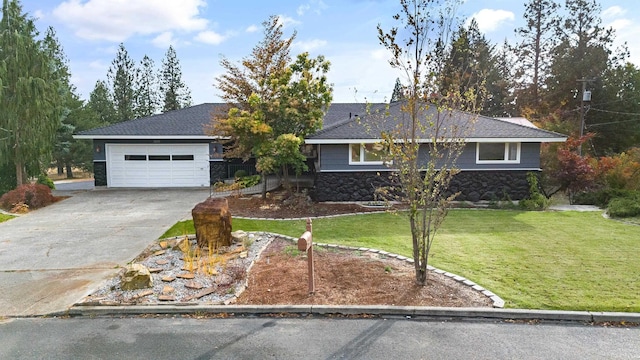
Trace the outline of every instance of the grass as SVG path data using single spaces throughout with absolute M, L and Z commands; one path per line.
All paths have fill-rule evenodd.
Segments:
M 0 213 L 0 223 L 6 221 L 10 220 L 11 219 L 15 217 L 13 216 Z
M 437 237 L 431 252 L 430 264 L 470 279 L 493 291 L 504 299 L 507 307 L 517 308 L 607 311 L 640 312 L 640 263 L 637 259 L 637 250 L 640 243 L 640 227 L 603 218 L 599 212 L 530 212 L 499 210 L 490 211 L 472 210 L 455 210 L 450 213 Z M 371 214 L 314 220 L 314 241 L 380 249 L 411 257 L 411 243 L 407 217 L 402 214 Z M 278 221 L 233 219 L 233 228 L 248 231 L 268 231 L 298 237 L 306 227 L 304 221 Z M 176 224 L 165 236 L 172 236 L 193 233 L 193 224 L 188 221 Z

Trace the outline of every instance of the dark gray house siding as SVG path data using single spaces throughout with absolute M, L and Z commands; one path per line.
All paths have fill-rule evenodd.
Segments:
M 477 143 L 468 143 L 459 158 L 457 164 L 457 168 L 464 170 L 538 170 L 540 162 L 540 143 L 521 143 L 520 162 L 516 164 L 480 164 L 476 163 L 476 149 Z M 390 168 L 384 165 L 350 165 L 349 162 L 350 153 L 349 144 L 323 144 L 319 146 L 319 167 L 321 172 L 353 172 L 376 171 L 388 171 Z M 421 161 L 427 163 L 427 151 L 421 151 Z

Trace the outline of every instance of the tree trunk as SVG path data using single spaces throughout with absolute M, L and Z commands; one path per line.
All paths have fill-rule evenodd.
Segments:
M 266 199 L 267 187 L 267 180 L 266 173 L 263 172 L 261 175 L 262 177 L 262 199 L 264 200 Z
M 288 169 L 286 165 L 283 165 L 282 167 L 283 179 L 283 183 L 285 190 L 289 193 L 291 193 L 291 188 L 289 180 Z
M 70 163 L 66 163 L 66 168 L 67 176 L 65 176 L 69 179 L 73 178 L 73 172 L 72 167 Z
M 58 162 L 57 165 L 57 174 L 58 176 L 62 176 L 64 173 L 64 167 L 62 163 Z
M 22 158 L 20 143 L 20 134 L 18 129 L 15 134 L 14 157 L 15 161 L 16 173 L 16 179 L 17 187 L 25 183 L 25 174 L 23 161 L 21 160 Z
M 15 164 L 16 168 L 16 180 L 17 186 L 19 186 L 25 183 L 25 179 L 24 168 L 21 162 L 17 160 Z

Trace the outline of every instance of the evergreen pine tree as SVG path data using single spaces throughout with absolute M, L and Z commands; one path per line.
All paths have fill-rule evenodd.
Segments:
M 61 81 L 53 65 L 54 61 L 43 48 L 42 41 L 36 40 L 39 34 L 31 17 L 23 11 L 18 0 L 3 0 L 2 17 L 0 21 L 0 81 L 2 86 L 0 92 L 0 156 L 0 166 L 11 163 L 15 169 L 16 183 L 18 185 L 28 182 L 29 177 L 40 174 L 49 161 L 56 133 L 60 123 L 60 104 L 62 100 L 60 95 Z
M 107 75 L 112 89 L 112 98 L 116 112 L 116 120 L 119 122 L 134 119 L 136 116 L 136 79 L 137 75 L 134 62 L 130 57 L 122 42 L 119 46 L 118 51 L 110 67 Z
M 166 53 L 162 63 L 162 70 L 160 76 L 160 92 L 163 100 L 162 113 L 183 108 L 191 105 L 191 97 L 189 89 L 182 79 L 182 73 L 175 49 L 171 45 Z

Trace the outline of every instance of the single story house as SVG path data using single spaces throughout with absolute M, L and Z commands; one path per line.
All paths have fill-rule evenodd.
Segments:
M 226 159 L 223 155 L 223 139 L 211 133 L 210 125 L 213 112 L 224 108 L 224 104 L 205 103 L 187 108 L 128 121 L 78 133 L 75 138 L 93 140 L 95 186 L 115 187 L 208 187 L 213 182 L 232 177 L 237 169 L 252 169 L 252 164 L 244 164 L 238 159 Z M 387 108 L 387 104 L 334 103 L 330 106 L 323 121 L 323 129 L 305 140 L 305 151 L 308 155 L 311 173 L 315 178 L 313 195 L 317 201 L 365 201 L 373 199 L 373 190 L 391 169 L 378 161 L 370 161 L 367 157 L 368 150 L 380 140 L 370 129 L 373 122 L 386 128 L 403 115 L 396 103 Z M 467 145 L 457 165 L 462 171 L 452 185 L 453 191 L 461 191 L 461 200 L 475 201 L 502 198 L 505 194 L 516 200 L 527 195 L 526 172 L 540 170 L 540 145 L 544 142 L 554 142 L 567 140 L 563 135 L 539 129 L 522 119 L 516 121 L 479 116 L 467 138 Z
M 518 200 L 525 198 L 530 191 L 526 178 L 528 172 L 540 172 L 540 154 L 541 144 L 547 142 L 562 142 L 566 140 L 566 136 L 538 128 L 524 118 L 494 118 L 457 111 L 439 114 L 444 129 L 467 129 L 454 135 L 463 137 L 466 144 L 455 166 L 461 171 L 455 176 L 450 185 L 450 191 L 460 193 L 456 200 L 468 201 L 513 199 Z M 327 125 L 317 133 L 304 140 L 307 145 L 314 145 L 318 154 L 314 187 L 314 196 L 319 201 L 366 201 L 372 199 L 374 190 L 386 183 L 394 165 L 384 164 L 375 153 L 379 146 L 381 132 L 395 132 L 398 126 L 406 128 L 411 127 L 409 115 L 402 110 L 402 103 L 393 103 L 388 107 L 373 107 L 366 113 L 342 117 L 342 121 Z M 418 140 L 425 144 L 418 155 L 426 162 L 428 154 L 425 148 L 430 141 L 432 128 L 426 127 Z M 434 120 L 438 114 L 434 106 L 420 112 L 419 118 Z

